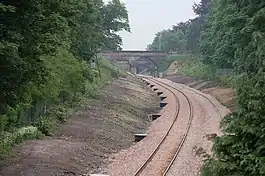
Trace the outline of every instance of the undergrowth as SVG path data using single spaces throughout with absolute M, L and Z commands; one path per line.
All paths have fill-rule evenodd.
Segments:
M 23 127 L 18 129 L 14 129 L 10 132 L 4 132 L 0 133 L 1 140 L 0 141 L 0 164 L 8 157 L 13 146 L 22 142 L 25 140 L 34 139 L 40 139 L 43 135 L 38 129 L 37 127 L 31 126 L 26 126 L 28 127 Z
M 233 73 L 230 73 L 226 75 L 218 76 L 216 74 L 216 69 L 213 67 L 204 63 L 198 59 L 194 58 L 190 58 L 192 59 L 188 59 L 184 60 L 184 62 L 183 66 L 179 71 L 178 73 L 184 76 L 190 76 L 198 78 L 203 80 L 207 80 L 212 81 L 217 83 L 221 86 L 235 88 L 239 80 L 239 76 L 237 76 Z
M 175 55 L 171 56 L 168 56 L 168 57 L 164 59 L 163 58 L 159 64 L 158 62 L 157 68 L 159 72 L 165 72 L 171 64 L 175 61 L 183 61 L 190 57 L 191 56 L 183 55 Z
M 211 67 L 203 63 L 197 59 L 193 58 L 192 59 L 188 59 L 184 61 L 184 65 L 183 66 L 179 71 L 179 73 L 185 76 L 193 76 L 202 79 L 210 80 L 215 78 L 215 70 Z

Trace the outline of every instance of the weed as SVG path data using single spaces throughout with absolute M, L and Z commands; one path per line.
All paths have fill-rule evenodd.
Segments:
M 43 136 L 37 127 L 31 126 L 26 126 L 28 127 L 23 127 L 18 129 L 14 129 L 14 132 L 1 132 L 0 137 L 1 137 L 0 144 L 0 160 L 2 160 L 2 161 L 7 158 L 12 148 L 15 144 L 18 144 L 25 140 L 40 138 Z

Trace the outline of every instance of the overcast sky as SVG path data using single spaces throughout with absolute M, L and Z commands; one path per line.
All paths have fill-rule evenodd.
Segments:
M 161 30 L 171 28 L 171 26 L 179 22 L 185 21 L 190 19 L 195 16 L 192 10 L 192 6 L 194 2 L 198 2 L 200 0 L 120 0 L 125 3 L 129 14 L 130 28 L 131 26 L 131 33 L 123 32 L 120 33 L 123 39 L 123 50 L 136 50 L 138 49 L 145 50 L 146 46 L 151 43 L 156 33 Z

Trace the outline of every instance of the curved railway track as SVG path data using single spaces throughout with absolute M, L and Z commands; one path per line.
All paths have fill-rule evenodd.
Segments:
M 216 109 L 216 111 L 219 115 L 221 119 L 223 117 L 220 111 L 219 112 L 219 108 L 214 104 L 216 103 L 213 103 L 211 99 L 204 94 L 200 92 L 196 91 L 191 88 L 187 86 L 187 90 L 188 90 L 203 97 L 210 103 L 213 105 L 214 109 Z M 177 88 L 175 87 L 165 83 L 167 85 L 170 87 L 174 88 L 175 89 Z
M 172 93 L 174 96 L 178 106 L 176 111 L 174 115 L 175 115 L 174 119 L 172 123 L 164 136 L 158 145 L 148 158 L 141 166 L 133 175 L 134 176 L 138 176 L 142 174 L 145 169 L 150 163 L 161 147 L 166 140 L 171 130 L 175 124 L 178 118 L 180 109 L 181 107 L 176 94 L 174 91 L 177 91 L 184 96 L 187 101 L 189 105 L 189 114 L 188 125 L 185 132 L 184 136 L 181 140 L 180 144 L 176 147 L 175 154 L 170 158 L 170 162 L 167 167 L 163 172 L 162 175 L 165 176 L 166 176 L 178 155 L 188 135 L 191 125 L 193 118 L 193 110 L 191 102 L 185 93 L 171 86 L 170 86 L 163 82 L 156 80 L 152 78 L 144 78 L 162 87 Z
M 180 143 L 177 148 L 174 155 L 170 160 L 169 164 L 168 164 L 166 169 L 164 170 L 163 171 L 162 175 L 165 176 L 169 173 L 171 167 L 178 156 L 179 153 L 188 135 L 191 125 L 193 118 L 193 111 L 190 99 L 188 97 L 184 92 L 184 91 L 178 89 L 174 86 L 150 77 L 145 77 L 145 79 L 150 81 L 164 88 L 172 93 L 177 101 L 178 97 L 176 95 L 173 90 L 177 91 L 183 95 L 186 99 L 188 101 L 190 112 L 189 120 L 188 125 L 186 129 L 186 132 Z M 144 170 L 147 166 L 152 160 L 152 159 L 158 151 L 159 149 L 163 144 L 175 123 L 178 117 L 179 111 L 181 107 L 179 101 L 178 104 L 178 108 L 175 114 L 175 116 L 174 120 L 171 125 L 166 134 L 159 144 L 146 161 L 135 173 L 134 176 L 139 176 Z M 187 86 L 187 90 L 195 94 L 197 94 L 201 96 L 206 99 L 209 103 L 213 105 L 214 108 L 222 119 L 222 115 L 217 106 L 211 99 L 202 93 L 198 92 L 194 90 Z M 184 89 L 184 86 L 180 88 Z
M 222 118 L 223 117 L 220 111 L 219 110 L 219 109 L 211 99 L 202 93 L 194 90 L 192 88 L 188 87 L 187 86 L 187 90 L 189 90 L 191 92 L 195 94 L 197 94 L 201 96 L 207 100 L 210 104 L 212 104 L 217 113 L 219 114 L 220 118 Z M 174 156 L 170 162 L 166 170 L 164 171 L 163 176 L 167 176 L 168 172 L 169 174 L 170 169 L 174 163 L 174 162 L 176 159 L 185 141 L 185 140 L 182 140 L 181 147 L 179 147 Z M 183 91 L 181 91 L 174 86 L 171 85 L 164 82 L 159 81 L 155 81 L 153 82 L 158 82 L 162 83 L 167 86 L 180 92 L 184 95 Z M 185 134 L 185 139 L 187 138 L 188 133 Z M 185 96 L 188 100 L 188 97 L 186 95 Z M 192 124 L 189 124 L 189 127 L 190 129 L 190 125 Z M 184 89 L 185 88 L 181 87 L 182 88 Z M 190 123 L 192 122 L 188 122 Z

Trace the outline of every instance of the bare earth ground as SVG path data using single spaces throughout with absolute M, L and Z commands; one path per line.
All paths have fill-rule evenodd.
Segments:
M 231 112 L 235 112 L 236 110 L 236 94 L 235 90 L 231 88 L 227 88 L 219 86 L 218 87 L 218 83 L 213 82 L 209 81 L 198 80 L 198 79 L 194 77 L 183 76 L 173 75 L 169 75 L 171 76 L 166 76 L 165 78 L 177 83 L 185 84 L 191 87 L 199 90 L 203 92 L 204 93 L 212 95 L 215 98 L 223 105 L 230 109 Z
M 47 137 L 43 140 L 36 140 L 28 141 L 14 148 L 11 159 L 5 165 L 0 167 L 0 175 L 7 176 L 70 176 L 86 174 L 94 172 L 99 173 L 104 166 L 107 158 L 110 154 L 117 152 L 132 145 L 134 138 L 133 133 L 138 132 L 144 132 L 148 127 L 150 123 L 146 115 L 157 111 L 158 104 L 158 97 L 141 83 L 133 77 L 129 77 L 126 79 L 120 78 L 109 84 L 101 94 L 99 98 L 95 100 L 91 103 L 82 107 L 69 121 L 59 127 L 56 133 L 51 137 Z

